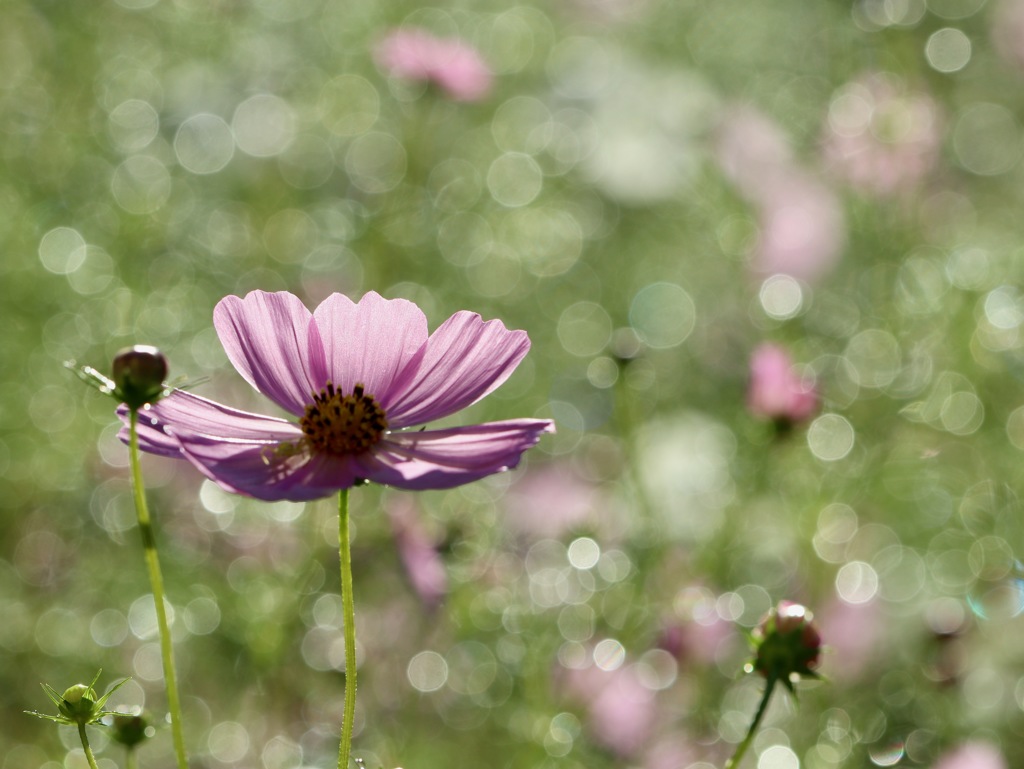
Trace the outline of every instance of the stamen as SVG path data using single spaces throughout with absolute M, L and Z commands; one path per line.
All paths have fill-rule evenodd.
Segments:
M 314 395 L 312 404 L 308 405 L 299 423 L 308 443 L 314 450 L 336 455 L 357 454 L 364 453 L 380 440 L 388 426 L 384 413 L 371 394 L 366 395 L 362 384 L 355 384 L 352 394 L 343 396 L 329 381 L 323 390 Z

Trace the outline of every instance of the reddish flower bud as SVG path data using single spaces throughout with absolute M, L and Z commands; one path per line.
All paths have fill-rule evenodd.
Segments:
M 805 606 L 788 601 L 781 601 L 765 618 L 754 631 L 755 657 L 749 667 L 770 679 L 779 680 L 792 690 L 792 678 L 801 676 L 816 677 L 815 670 L 819 664 L 822 641 L 818 630 L 813 621 L 813 615 Z
M 116 388 L 116 392 L 130 409 L 137 409 L 162 397 L 165 388 L 164 383 L 168 370 L 166 358 L 155 346 L 135 345 L 118 352 L 114 359 L 112 369 L 112 378 Z

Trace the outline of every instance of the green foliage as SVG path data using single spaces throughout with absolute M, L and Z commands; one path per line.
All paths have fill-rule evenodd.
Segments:
M 370 486 L 352 492 L 360 686 L 354 752 L 370 766 L 639 767 L 719 765 L 745 731 L 764 682 L 743 675 L 744 636 L 780 598 L 813 607 L 823 638 L 822 677 L 800 684 L 800 714 L 779 696 L 765 714 L 765 749 L 789 750 L 809 769 L 882 765 L 929 766 L 950 746 L 975 739 L 998 745 L 1010 767 L 1024 764 L 1020 469 L 1024 449 L 1021 135 L 1024 107 L 1015 2 L 742 2 L 738 0 L 378 3 L 331 0 L 126 0 L 80 3 L 5 1 L 0 28 L 0 320 L 0 653 L 0 704 L 22 712 L 40 680 L 73 679 L 84 663 L 132 676 L 113 704 L 164 712 L 160 663 L 114 404 L 74 382 L 63 361 L 105 362 L 129 344 L 158 345 L 176 374 L 210 380 L 196 392 L 255 411 L 267 407 L 230 368 L 211 325 L 211 308 L 225 294 L 288 288 L 312 305 L 333 291 L 410 297 L 437 323 L 462 308 L 528 331 L 534 348 L 512 379 L 460 420 L 539 416 L 559 423 L 519 471 L 451 491 L 408 496 Z M 145 459 L 173 619 L 187 742 L 196 759 L 225 766 L 328 766 L 336 753 L 343 667 L 333 502 L 264 504 L 229 496 L 181 462 Z M 482 102 L 452 102 L 436 87 L 386 77 L 373 62 L 374 44 L 401 23 L 473 43 L 495 71 L 495 87 Z M 783 345 L 821 390 L 821 414 L 784 432 L 746 412 L 749 355 L 764 340 Z M 396 547 L 394 510 L 411 504 L 426 540 L 442 552 L 449 586 L 439 607 L 418 600 Z M 0 752 L 11 766 L 62 766 L 68 749 L 55 728 L 13 717 L 0 726 Z M 791 256 L 807 243 L 823 264 L 793 280 L 762 272 L 770 245 Z M 163 732 L 139 749 L 141 765 L 169 764 L 170 736 Z M 614 729 L 616 697 L 642 731 L 623 741 Z

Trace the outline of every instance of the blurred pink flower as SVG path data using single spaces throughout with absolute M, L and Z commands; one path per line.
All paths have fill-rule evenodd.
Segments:
M 646 750 L 642 763 L 643 769 L 677 769 L 690 766 L 702 758 L 706 759 L 710 757 L 703 754 L 706 751 L 697 749 L 699 742 L 688 737 L 675 733 L 663 737 Z
M 1001 752 L 991 744 L 982 742 L 967 742 L 946 753 L 934 764 L 932 769 L 1007 769 L 1007 763 Z
M 606 504 L 597 487 L 579 476 L 568 463 L 546 463 L 541 465 L 531 466 L 515 480 L 503 497 L 502 504 L 506 526 L 533 538 L 557 538 L 585 523 L 591 526 L 606 515 Z
M 822 636 L 828 639 L 826 651 L 822 661 L 822 675 L 827 679 L 852 681 L 860 677 L 873 659 L 880 659 L 883 655 L 882 646 L 884 642 L 883 621 L 877 602 L 871 601 L 860 604 L 853 604 L 837 599 L 820 614 L 819 620 Z
M 754 416 L 791 423 L 804 421 L 815 413 L 819 404 L 818 394 L 813 380 L 794 371 L 793 362 L 788 352 L 779 346 L 766 343 L 758 347 L 752 355 L 750 369 L 750 382 L 748 392 L 748 408 Z
M 435 541 L 428 534 L 409 495 L 401 495 L 389 500 L 386 508 L 391 524 L 400 559 L 413 589 L 426 608 L 432 611 L 440 605 L 447 593 L 447 574 Z
M 750 107 L 741 106 L 728 109 L 717 131 L 715 153 L 719 166 L 743 197 L 753 204 L 762 205 L 770 202 L 773 189 L 778 185 L 778 177 L 788 175 L 795 166 L 791 148 L 780 127 L 760 112 Z
M 935 101 L 923 93 L 906 93 L 900 79 L 886 73 L 871 73 L 845 85 L 833 95 L 822 145 L 824 163 L 831 173 L 860 191 L 880 196 L 891 196 L 918 186 L 938 162 L 941 139 L 940 119 Z
M 993 22 L 991 29 L 991 34 L 996 51 L 1008 63 L 1024 71 L 1024 0 L 1003 0 L 996 7 L 992 15 Z
M 819 181 L 802 172 L 796 171 L 776 177 L 774 186 L 760 207 L 759 215 L 760 237 L 751 268 L 760 275 L 767 276 L 781 273 L 803 280 L 814 281 L 830 270 L 840 256 L 845 239 L 845 223 L 841 206 L 833 192 Z
M 423 81 L 437 85 L 453 100 L 470 102 L 483 100 L 490 91 L 493 83 L 492 72 L 476 49 L 458 39 L 438 38 L 423 30 L 415 29 L 398 29 L 390 33 L 378 43 L 374 52 L 375 60 L 383 72 L 389 76 L 409 80 Z
M 733 638 L 736 634 L 734 625 L 716 616 L 703 623 L 695 619 L 685 620 L 677 620 L 666 625 L 659 635 L 657 646 L 673 655 L 683 664 L 699 665 L 713 663 L 722 644 Z
M 586 668 L 565 670 L 564 686 L 566 695 L 586 706 L 588 727 L 595 741 L 620 756 L 626 757 L 635 755 L 646 746 L 653 732 L 657 714 L 653 692 L 642 684 L 633 666 L 623 666 L 610 671 L 593 665 Z
M 832 190 L 797 164 L 788 141 L 778 125 L 753 108 L 741 107 L 729 111 L 719 127 L 715 154 L 719 166 L 741 195 L 755 209 L 760 233 L 751 266 L 754 272 L 765 276 L 782 273 L 803 280 L 816 280 L 829 271 L 840 257 L 845 241 L 846 224 L 840 202 Z

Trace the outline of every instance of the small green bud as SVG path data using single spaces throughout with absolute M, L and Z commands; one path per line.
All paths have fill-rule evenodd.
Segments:
M 165 389 L 164 381 L 167 376 L 168 368 L 166 359 L 158 348 L 145 345 L 137 345 L 120 350 L 113 360 L 112 377 L 117 393 L 131 409 L 137 409 L 162 397 Z
M 89 723 L 94 720 L 96 713 L 96 693 L 91 687 L 83 684 L 77 684 L 66 689 L 62 696 L 58 709 L 60 713 L 70 720 L 76 723 Z
M 102 671 L 100 671 L 89 685 L 77 684 L 67 688 L 61 696 L 51 687 L 43 682 L 42 687 L 47 696 L 58 709 L 59 715 L 55 716 L 34 711 L 25 711 L 29 714 L 66 725 L 86 725 L 96 723 L 103 717 L 121 715 L 117 712 L 104 710 L 104 705 L 114 693 L 130 679 L 125 678 L 109 690 L 102 696 L 98 698 L 94 687 Z
M 789 601 L 781 601 L 765 618 L 753 633 L 755 657 L 749 668 L 762 674 L 767 678 L 782 681 L 792 692 L 792 679 L 799 676 L 817 677 L 815 670 L 819 663 L 822 641 L 810 610 L 803 606 Z

